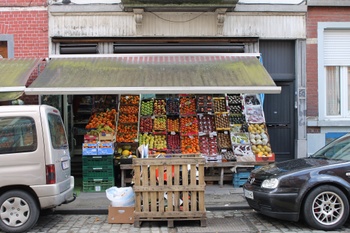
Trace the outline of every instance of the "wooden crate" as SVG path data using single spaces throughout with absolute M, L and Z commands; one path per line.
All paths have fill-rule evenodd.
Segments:
M 204 171 L 205 159 L 200 157 L 171 157 L 169 158 L 159 158 L 137 159 L 133 159 L 134 179 L 135 204 L 134 223 L 134 227 L 140 227 L 142 222 L 147 221 L 167 221 L 169 227 L 174 227 L 174 221 L 195 220 L 200 221 L 200 226 L 206 226 L 205 190 Z

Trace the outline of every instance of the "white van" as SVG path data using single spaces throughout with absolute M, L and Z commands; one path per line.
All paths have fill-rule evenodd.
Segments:
M 33 227 L 36 223 L 39 217 L 41 210 L 55 207 L 75 200 L 75 196 L 73 192 L 74 186 L 74 178 L 71 174 L 71 161 L 67 139 L 60 113 L 56 108 L 45 105 L 18 105 L 16 106 L 0 106 L 0 230 L 7 232 L 23 232 Z

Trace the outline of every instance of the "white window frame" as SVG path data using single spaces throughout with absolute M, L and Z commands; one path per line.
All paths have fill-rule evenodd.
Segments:
M 341 110 L 341 115 L 337 116 L 327 116 L 326 111 L 326 97 L 325 93 L 327 92 L 326 81 L 326 69 L 324 59 L 325 61 L 324 49 L 325 31 L 328 29 L 337 29 L 342 30 L 340 29 L 349 30 L 350 28 L 350 22 L 319 22 L 318 25 L 318 98 L 319 120 L 323 121 L 326 120 L 350 120 L 350 115 L 349 111 L 343 111 L 348 108 L 348 94 L 350 94 L 350 91 L 347 90 L 347 80 L 349 80 L 344 77 L 347 77 L 347 67 L 343 65 L 338 65 L 340 66 L 341 84 L 341 100 L 342 98 L 341 106 L 342 112 Z M 350 64 L 347 65 L 350 67 Z

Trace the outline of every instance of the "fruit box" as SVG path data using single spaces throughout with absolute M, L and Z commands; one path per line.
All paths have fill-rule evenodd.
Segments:
M 108 133 L 102 132 L 100 133 L 99 134 L 99 141 L 111 141 L 111 142 L 115 141 L 116 136 L 115 133 Z
M 97 154 L 100 155 L 113 155 L 114 153 L 114 142 L 102 142 L 98 143 L 98 150 Z
M 98 141 L 98 137 L 94 135 L 85 134 L 84 137 L 84 142 L 87 143 L 96 143 L 94 142 Z
M 274 162 L 275 160 L 275 155 L 276 154 L 272 153 L 268 156 L 260 156 L 256 155 L 255 158 L 256 156 L 256 161 L 259 162 Z
M 134 207 L 115 207 L 109 206 L 108 211 L 108 223 L 111 224 L 133 224 L 134 222 Z
M 98 144 L 96 143 L 83 143 L 82 146 L 82 155 L 84 156 L 97 155 L 98 151 Z

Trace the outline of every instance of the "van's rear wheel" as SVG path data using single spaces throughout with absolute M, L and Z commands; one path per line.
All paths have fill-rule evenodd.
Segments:
M 7 232 L 23 232 L 28 230 L 34 226 L 39 218 L 40 210 L 34 198 L 29 194 L 23 191 L 19 190 L 12 190 L 14 191 L 9 191 L 0 196 L 0 230 Z

